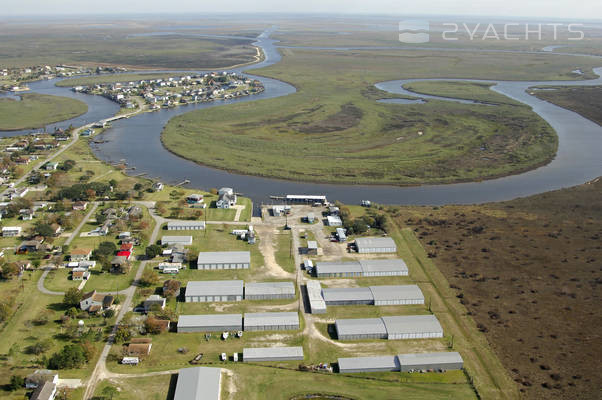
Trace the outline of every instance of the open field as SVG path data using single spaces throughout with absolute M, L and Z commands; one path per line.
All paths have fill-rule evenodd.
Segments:
M 163 144 L 174 153 L 202 164 L 240 173 L 305 181 L 407 185 L 429 183 L 445 183 L 492 178 L 531 169 L 549 161 L 555 155 L 557 140 L 551 128 L 527 107 L 510 105 L 511 100 L 489 92 L 482 86 L 443 85 L 443 95 L 454 93 L 505 103 L 497 106 L 471 105 L 432 100 L 424 104 L 402 105 L 376 103 L 377 98 L 392 97 L 375 89 L 372 84 L 385 80 L 417 77 L 499 79 L 574 79 L 574 63 L 589 65 L 582 70 L 588 71 L 600 61 L 559 56 L 495 54 L 496 63 L 491 65 L 491 54 L 394 51 L 317 51 L 283 49 L 283 62 L 257 72 L 295 84 L 299 91 L 286 97 L 194 111 L 174 118 L 167 125 L 162 135 Z
M 114 379 L 102 381 L 98 386 L 95 395 L 102 399 L 102 390 L 109 386 L 115 387 L 118 391 L 117 396 L 113 397 L 113 400 L 161 400 L 172 399 L 168 395 L 170 392 L 172 382 L 176 383 L 176 377 L 169 374 L 155 376 L 123 379 Z M 135 368 L 129 372 L 135 373 Z
M 546 87 L 546 90 L 536 90 L 533 93 L 539 98 L 550 102 L 559 106 L 576 112 L 602 126 L 602 87 Z M 553 88 L 555 90 L 547 90 Z
M 404 85 L 404 88 L 413 92 L 444 97 L 460 99 L 473 100 L 489 104 L 498 104 L 521 105 L 521 103 L 501 94 L 494 92 L 490 89 L 492 85 L 484 83 L 474 83 L 446 81 L 419 81 Z
M 453 290 L 475 320 L 526 397 L 532 399 L 562 398 L 567 399 L 596 398 L 599 394 L 600 373 L 598 355 L 590 349 L 601 347 L 600 339 L 592 329 L 602 323 L 599 311 L 600 294 L 599 290 L 600 270 L 596 265 L 602 257 L 600 245 L 600 203 L 602 183 L 597 179 L 595 183 L 511 201 L 480 206 L 404 207 L 393 211 L 399 224 L 411 227 L 450 283 Z
M 77 100 L 64 97 L 31 93 L 25 93 L 20 95 L 21 101 L 6 98 L 0 99 L 0 130 L 15 130 L 39 128 L 51 123 L 67 120 L 85 113 L 88 108 L 85 103 Z

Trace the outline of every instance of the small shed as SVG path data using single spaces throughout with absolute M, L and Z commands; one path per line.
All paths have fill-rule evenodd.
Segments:
M 242 314 L 211 314 L 207 315 L 180 315 L 177 325 L 177 333 L 208 332 L 237 331 L 243 330 L 243 321 Z
M 296 330 L 300 328 L 298 312 L 267 312 L 265 313 L 246 313 L 244 316 L 244 330 L 248 331 L 286 330 Z
M 303 347 L 267 347 L 263 348 L 243 348 L 243 361 L 246 362 L 275 361 L 292 361 L 294 360 L 299 361 L 304 359 Z
M 336 228 L 336 236 L 338 241 L 340 242 L 344 242 L 347 240 L 346 231 L 344 228 Z
M 288 299 L 295 299 L 295 287 L 293 282 L 262 282 L 264 283 L 255 282 L 253 283 L 245 283 L 245 289 L 244 298 L 248 300 L 265 300 Z

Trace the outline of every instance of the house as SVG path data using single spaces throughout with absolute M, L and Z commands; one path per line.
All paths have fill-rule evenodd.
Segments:
M 85 269 L 75 268 L 72 272 L 72 280 L 77 281 L 88 280 L 90 276 L 90 272 L 89 271 Z
M 5 237 L 13 237 L 20 236 L 21 234 L 22 228 L 20 227 L 12 227 L 8 226 L 2 228 L 2 236 Z
M 72 208 L 73 210 L 78 211 L 83 211 L 87 209 L 88 203 L 83 201 L 77 201 L 73 203 Z
M 143 212 L 141 207 L 137 206 L 133 206 L 129 208 L 128 213 L 128 217 L 131 218 L 138 218 L 142 217 Z
M 115 256 L 111 261 L 111 267 L 112 265 L 111 271 L 114 272 L 122 272 L 126 270 L 128 265 L 128 262 L 127 257 L 123 256 Z
M 152 347 L 152 343 L 130 343 L 127 347 L 127 354 L 130 356 L 139 356 L 137 357 L 149 355 Z
M 58 163 L 56 162 L 49 162 L 44 165 L 44 169 L 48 171 L 56 170 L 58 166 Z
M 328 217 L 327 215 L 326 225 L 329 226 L 342 226 L 342 221 L 340 217 L 336 215 L 329 215 Z
M 19 212 L 21 219 L 25 221 L 32 220 L 34 216 L 34 211 L 30 209 L 20 209 Z
M 127 239 L 129 239 L 131 237 L 131 233 L 127 231 L 126 232 L 122 232 L 118 235 L 118 239 L 122 240 Z
M 343 228 L 336 228 L 336 235 L 339 242 L 345 242 L 347 239 L 346 234 L 346 230 Z
M 133 244 L 131 243 L 124 243 L 120 245 L 120 251 L 127 251 L 132 252 L 133 250 Z
M 116 255 L 118 257 L 125 257 L 126 261 L 129 261 L 131 257 L 132 253 L 129 251 L 125 251 L 121 250 L 123 251 L 118 251 Z
M 158 295 L 155 294 L 150 296 L 144 301 L 144 308 L 147 313 L 153 309 L 154 308 L 159 307 L 160 309 L 164 309 L 166 303 L 166 299 Z
M 51 382 L 57 385 L 59 378 L 58 373 L 50 370 L 44 369 L 39 369 L 28 375 L 25 379 L 25 385 L 26 389 L 34 389 L 42 385 L 46 382 Z
M 29 240 L 27 241 L 23 241 L 17 250 L 17 254 L 25 254 L 33 252 L 36 252 L 40 250 L 42 243 L 36 240 Z
M 306 254 L 313 255 L 317 255 L 318 253 L 318 245 L 317 241 L 308 241 L 307 243 Z
M 92 250 L 91 249 L 83 248 L 78 248 L 80 249 L 75 249 L 71 251 L 70 256 L 70 260 L 73 261 L 89 261 L 92 254 Z
M 216 203 L 216 208 L 228 209 L 236 205 L 237 197 L 232 188 L 221 188 L 218 192 L 218 199 Z
M 203 195 L 199 194 L 190 194 L 192 195 L 187 196 L 186 200 L 188 204 L 193 204 L 202 203 L 203 201 Z
M 53 230 L 54 231 L 53 236 L 58 237 L 63 232 L 63 228 L 58 224 L 56 223 L 54 223 L 50 225 Z
M 152 187 L 154 191 L 159 191 L 163 190 L 164 186 L 164 184 L 160 182 L 155 182 Z
M 42 385 L 37 387 L 34 391 L 29 400 L 54 400 L 57 392 L 57 386 L 55 383 L 46 381 Z
M 80 303 L 80 308 L 85 311 L 92 312 L 96 312 L 100 310 L 110 308 L 113 304 L 114 300 L 113 296 L 100 294 L 95 291 L 84 294 Z

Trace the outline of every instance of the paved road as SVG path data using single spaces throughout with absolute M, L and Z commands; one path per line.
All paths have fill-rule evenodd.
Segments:
M 88 213 L 82 220 L 80 223 L 73 232 L 69 238 L 65 241 L 65 245 L 68 245 L 78 236 L 81 229 L 90 218 L 95 212 L 98 206 L 98 203 L 93 203 L 93 205 Z
M 53 295 L 60 296 L 64 295 L 64 292 L 60 292 L 52 291 L 49 290 L 44 287 L 44 283 L 45 279 L 50 271 L 50 269 L 45 269 L 43 273 L 37 283 L 37 289 L 41 292 L 48 295 Z

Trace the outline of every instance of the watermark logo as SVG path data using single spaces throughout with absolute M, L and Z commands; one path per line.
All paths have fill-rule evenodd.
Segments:
M 399 22 L 399 41 L 403 43 L 410 43 L 415 44 L 422 43 L 426 43 L 430 41 L 430 25 L 428 21 L 422 20 L 406 20 Z

